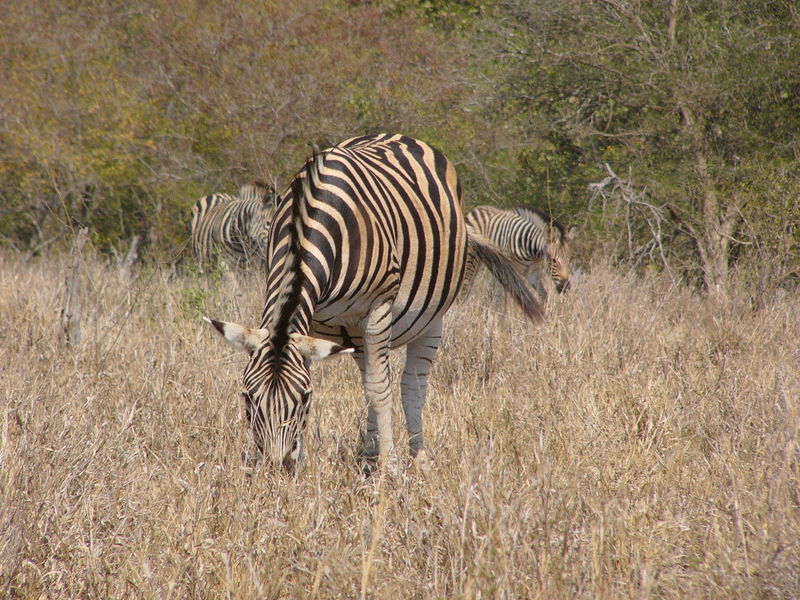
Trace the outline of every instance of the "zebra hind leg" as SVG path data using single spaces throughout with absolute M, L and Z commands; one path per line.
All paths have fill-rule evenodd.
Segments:
M 409 449 L 415 465 L 425 472 L 429 466 L 429 460 L 425 448 L 423 430 L 423 411 L 426 399 L 429 372 L 441 341 L 442 319 L 438 318 L 423 335 L 408 344 L 407 349 L 405 369 L 401 381 L 401 398 L 406 420 L 406 425 L 409 438 Z
M 363 357 L 356 357 L 362 374 L 362 380 L 368 407 L 366 431 L 364 437 L 364 454 L 367 464 L 365 470 L 368 474 L 372 472 L 378 459 L 387 466 L 390 471 L 396 471 L 393 448 L 391 392 L 391 380 L 389 366 L 389 354 L 392 310 L 392 302 L 386 299 L 372 308 L 367 316 L 364 334 Z
M 378 439 L 377 414 L 373 406 L 368 404 L 367 409 L 367 417 L 365 426 L 361 434 L 361 438 L 362 445 L 359 454 L 362 461 L 364 461 L 364 471 L 366 475 L 371 475 L 376 470 L 378 455 Z M 356 350 L 353 357 L 357 364 L 361 374 L 362 382 L 365 378 L 365 358 L 363 350 Z

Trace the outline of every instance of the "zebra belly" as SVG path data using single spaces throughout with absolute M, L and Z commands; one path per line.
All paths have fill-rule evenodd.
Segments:
M 350 340 L 359 343 L 363 335 L 365 318 L 373 303 L 356 302 L 348 304 L 347 302 L 337 302 L 318 308 L 313 317 L 313 335 L 326 338 L 347 345 Z M 440 309 L 435 311 L 423 306 L 407 309 L 398 303 L 393 306 L 393 317 L 391 339 L 392 347 L 400 347 L 414 340 L 427 330 L 434 321 L 441 317 L 454 300 L 454 295 L 441 305 Z

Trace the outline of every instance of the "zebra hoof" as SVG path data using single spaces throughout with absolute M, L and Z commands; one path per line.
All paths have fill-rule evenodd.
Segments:
M 412 461 L 413 468 L 422 475 L 428 475 L 430 472 L 433 464 L 432 460 L 425 449 L 420 449 L 413 458 Z
M 379 467 L 377 457 L 371 458 L 366 458 L 366 456 L 362 466 L 362 472 L 365 478 L 370 478 L 379 471 Z
M 400 471 L 396 457 L 392 454 L 388 457 L 365 457 L 365 461 L 362 468 L 362 471 L 365 477 L 369 478 L 382 472 L 386 475 L 397 477 Z

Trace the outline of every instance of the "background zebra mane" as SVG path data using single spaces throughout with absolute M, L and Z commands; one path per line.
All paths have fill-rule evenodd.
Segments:
M 540 226 L 545 227 L 550 224 L 551 224 L 559 230 L 560 237 L 563 239 L 566 234 L 566 230 L 565 226 L 550 214 L 532 205 L 526 204 L 520 204 L 515 207 L 517 208 L 531 213 L 542 221 Z
M 247 183 L 240 186 L 238 194 L 239 199 L 258 199 L 263 201 L 265 199 L 276 194 L 275 187 L 260 180 L 256 180 L 251 183 Z
M 291 183 L 291 220 L 288 249 L 285 261 L 282 289 L 274 304 L 273 315 L 272 341 L 276 353 L 280 354 L 288 341 L 294 319 L 300 304 L 303 285 L 302 260 L 303 214 L 309 198 L 313 197 L 319 178 L 319 170 L 325 154 L 315 151 Z

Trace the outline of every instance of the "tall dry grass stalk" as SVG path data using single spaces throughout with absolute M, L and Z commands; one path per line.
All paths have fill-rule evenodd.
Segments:
M 251 451 L 238 392 L 243 358 L 232 354 L 201 324 L 201 313 L 255 324 L 261 309 L 262 279 L 214 281 L 147 270 L 132 282 L 98 259 L 86 259 L 82 344 L 60 349 L 56 341 L 65 256 L 24 263 L 9 253 L 0 255 L 0 591 L 9 598 L 794 598 L 800 596 L 800 296 L 765 298 L 754 311 L 743 296 L 715 304 L 658 280 L 644 280 L 598 267 L 549 307 L 546 324 L 534 327 L 493 299 L 485 281 L 447 316 L 443 346 L 433 371 L 426 415 L 427 439 L 435 463 L 427 477 L 405 468 L 397 477 L 364 479 L 355 458 L 364 410 L 355 364 L 345 358 L 315 367 L 315 403 L 307 436 L 308 460 L 295 478 L 247 468 L 242 454 Z M 400 444 L 405 444 L 399 408 L 395 419 Z

